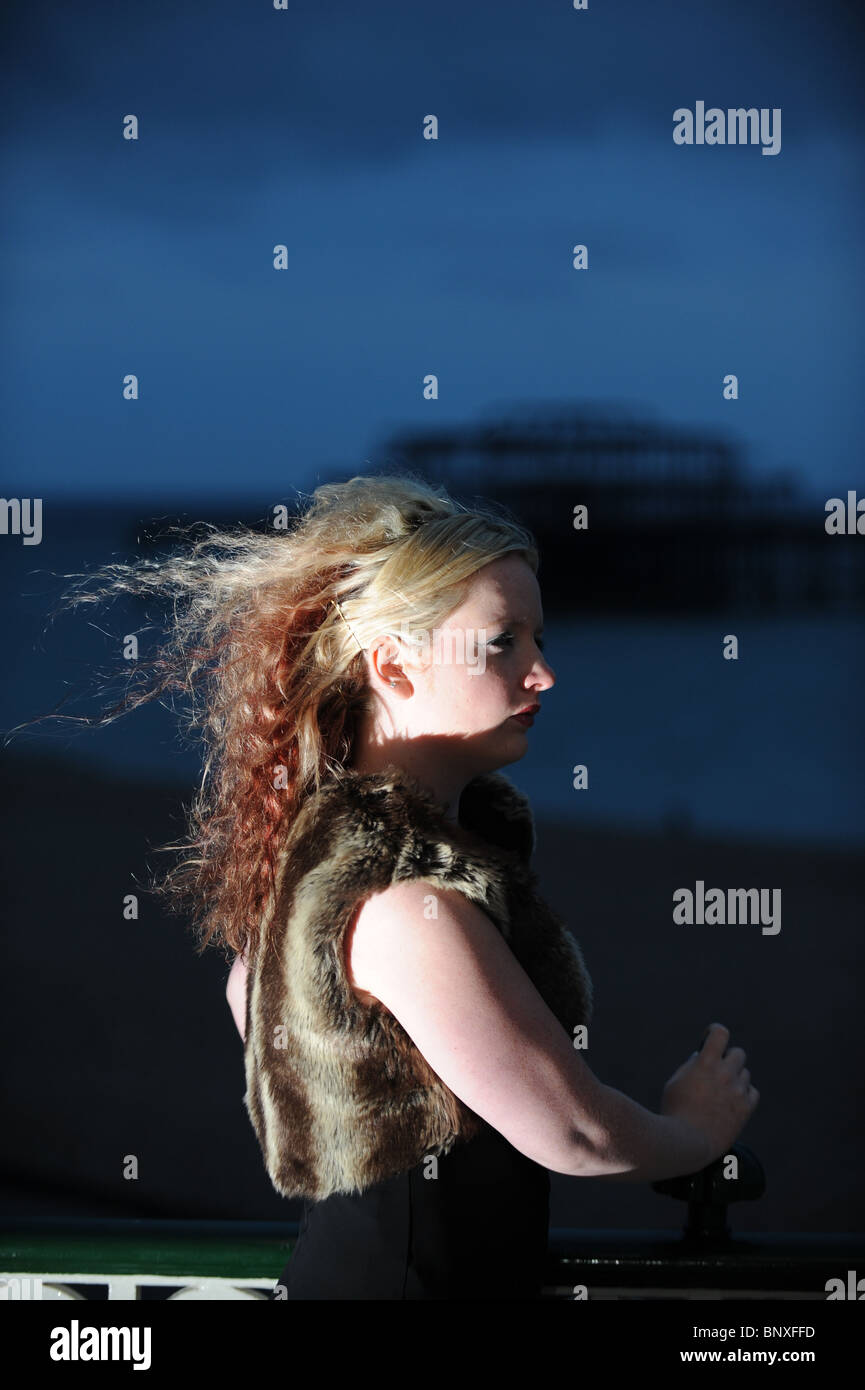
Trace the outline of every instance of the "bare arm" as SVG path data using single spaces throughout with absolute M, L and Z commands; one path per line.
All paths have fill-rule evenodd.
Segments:
M 236 1025 L 243 1041 L 245 1041 L 247 977 L 247 968 L 245 958 L 242 954 L 237 954 L 226 984 L 226 996 Z
M 558 1173 L 586 1177 L 616 1174 L 634 1181 L 650 1181 L 695 1171 L 712 1159 L 707 1136 L 678 1117 L 653 1113 L 601 1082 L 587 1066 L 487 915 L 456 890 L 434 891 L 431 884 L 417 881 L 392 886 L 364 903 L 347 943 L 347 966 L 356 986 L 373 994 L 397 1018 L 435 1072 L 458 1097 L 529 1158 Z M 437 901 L 438 918 L 426 919 L 423 906 L 432 893 Z

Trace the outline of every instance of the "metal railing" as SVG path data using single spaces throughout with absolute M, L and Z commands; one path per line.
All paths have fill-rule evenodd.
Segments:
M 0 1298 L 112 1300 L 172 1299 L 197 1300 L 268 1299 L 297 1239 L 297 1223 L 122 1220 L 104 1219 L 72 1223 L 50 1222 L 43 1232 L 32 1221 L 0 1234 Z M 551 1231 L 544 1299 L 672 1299 L 827 1300 L 830 1281 L 838 1281 L 850 1297 L 851 1273 L 865 1271 L 865 1237 L 847 1235 L 773 1234 L 733 1237 L 724 1246 L 696 1243 L 667 1230 L 580 1230 L 555 1228 Z M 492 1266 L 478 1269 L 478 1280 L 492 1291 L 507 1287 L 507 1271 Z
M 746 1146 L 737 1143 L 728 1155 L 694 1175 L 652 1185 L 655 1190 L 687 1203 L 687 1218 L 681 1234 L 667 1230 L 585 1230 L 555 1228 L 551 1231 L 543 1298 L 562 1300 L 827 1300 L 831 1298 L 858 1298 L 857 1271 L 865 1275 L 865 1236 L 858 1234 L 732 1234 L 727 1211 L 733 1201 L 757 1199 L 766 1184 L 760 1163 Z M 0 1297 L 14 1299 L 202 1300 L 269 1299 L 298 1237 L 298 1222 L 181 1221 L 140 1219 L 22 1220 L 6 1223 L 0 1235 Z M 507 1270 L 493 1266 L 477 1269 L 479 1286 L 489 1288 L 492 1299 L 507 1285 Z

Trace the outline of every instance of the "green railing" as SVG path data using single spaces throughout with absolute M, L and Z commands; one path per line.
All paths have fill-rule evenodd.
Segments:
M 9 1298 L 106 1299 L 268 1299 L 297 1239 L 297 1223 L 105 1219 L 88 1221 L 19 1221 L 0 1231 L 0 1296 Z M 551 1232 L 544 1297 L 550 1299 L 783 1299 L 827 1301 L 827 1281 L 840 1279 L 848 1284 L 850 1271 L 865 1271 L 865 1237 L 848 1235 L 774 1234 L 707 1239 L 650 1230 L 579 1230 L 554 1228 Z M 478 1269 L 478 1282 L 493 1290 L 507 1286 L 507 1271 L 493 1264 Z
M 765 1174 L 754 1152 L 738 1141 L 727 1155 L 696 1173 L 652 1184 L 654 1191 L 687 1204 L 683 1231 L 552 1229 L 543 1295 L 546 1299 L 591 1300 L 705 1299 L 718 1300 L 859 1300 L 860 1271 L 865 1299 L 865 1236 L 858 1234 L 789 1234 L 733 1235 L 727 1218 L 733 1202 L 757 1200 L 765 1191 Z M 146 1219 L 56 1220 L 13 1221 L 0 1231 L 0 1296 L 13 1299 L 269 1299 L 298 1239 L 298 1223 L 150 1220 Z M 492 1262 L 477 1268 L 478 1288 L 489 1288 L 491 1299 L 507 1287 L 507 1270 Z

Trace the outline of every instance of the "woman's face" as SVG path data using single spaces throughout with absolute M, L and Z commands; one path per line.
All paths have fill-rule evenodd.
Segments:
M 523 557 L 513 553 L 488 564 L 474 576 L 466 601 L 448 616 L 436 633 L 424 634 L 426 646 L 421 659 L 407 656 L 406 649 L 386 644 L 372 648 L 373 682 L 388 704 L 397 738 L 448 737 L 448 752 L 459 752 L 455 739 L 466 740 L 466 760 L 479 769 L 494 768 L 520 759 L 527 750 L 532 728 L 514 717 L 521 709 L 541 703 L 541 695 L 555 683 L 555 674 L 541 653 L 543 618 L 538 581 Z

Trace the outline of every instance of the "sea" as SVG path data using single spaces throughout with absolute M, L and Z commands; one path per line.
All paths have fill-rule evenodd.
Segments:
M 545 614 L 545 652 L 556 674 L 556 685 L 541 695 L 542 711 L 526 734 L 524 755 L 501 769 L 530 799 L 535 815 L 611 826 L 733 836 L 776 843 L 862 846 L 865 841 L 865 752 L 861 732 L 865 702 L 865 617 L 827 612 L 756 614 L 746 609 L 683 616 L 580 613 L 578 601 L 572 610 Z M 60 576 L 130 556 L 128 508 L 108 506 L 88 510 L 70 506 L 63 525 L 52 524 L 39 546 L 25 546 L 15 535 L 0 536 L 5 673 L 0 702 L 4 754 L 53 753 L 134 781 L 194 784 L 200 768 L 200 748 L 183 733 L 182 712 L 166 700 L 139 709 L 107 726 L 90 729 L 55 720 L 11 732 L 72 694 L 64 711 L 92 714 L 99 706 L 93 681 L 116 666 L 119 638 L 135 630 L 143 652 L 158 639 L 161 611 L 124 600 L 49 617 L 66 582 Z M 725 657 L 732 636 L 736 638 L 736 659 Z

